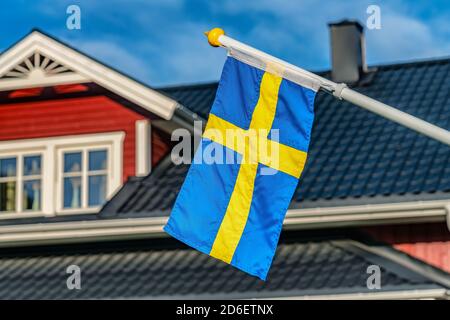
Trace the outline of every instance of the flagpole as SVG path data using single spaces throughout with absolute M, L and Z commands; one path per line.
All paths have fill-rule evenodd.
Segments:
M 336 97 L 344 100 L 381 116 L 413 130 L 450 146 L 450 131 L 446 130 L 395 108 L 357 92 L 349 88 L 343 83 L 336 83 L 330 80 L 317 75 L 249 46 L 225 35 L 224 30 L 215 28 L 205 33 L 207 35 L 209 44 L 215 47 L 221 46 L 227 49 L 231 52 L 236 51 L 248 56 L 255 58 L 266 63 L 272 63 L 279 66 L 297 76 L 315 81 L 319 83 L 320 88 L 332 94 Z

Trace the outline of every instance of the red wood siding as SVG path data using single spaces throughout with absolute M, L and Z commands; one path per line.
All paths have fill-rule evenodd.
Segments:
M 395 225 L 387 226 L 368 227 L 364 229 L 367 232 L 374 238 L 390 244 L 397 249 L 406 253 L 416 258 L 424 261 L 434 266 L 450 272 L 450 232 L 445 223 L 426 223 L 422 224 Z
M 135 175 L 135 121 L 145 117 L 104 96 L 89 97 L 22 103 L 0 105 L 0 140 L 9 140 L 35 138 L 81 134 L 85 134 L 118 131 L 126 132 L 124 143 L 123 176 L 124 181 L 130 176 Z M 153 149 L 158 156 L 168 147 L 166 142 L 160 141 L 161 137 L 156 132 L 153 136 Z M 160 160 L 159 156 L 154 160 Z

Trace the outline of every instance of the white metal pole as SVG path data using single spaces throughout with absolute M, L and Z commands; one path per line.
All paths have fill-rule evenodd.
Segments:
M 221 35 L 219 39 L 221 45 L 229 50 L 233 50 L 233 49 L 251 56 L 255 57 L 260 60 L 268 62 L 272 62 L 282 66 L 286 69 L 301 76 L 319 81 L 324 88 L 334 88 L 337 84 L 332 81 L 300 68 L 287 62 L 277 58 L 259 50 L 233 39 L 225 35 Z
M 231 51 L 235 50 L 249 56 L 265 62 L 271 62 L 281 66 L 286 70 L 301 77 L 312 79 L 319 82 L 321 88 L 331 93 L 338 98 L 342 99 L 404 126 L 450 146 L 450 131 L 444 129 L 383 103 L 359 93 L 349 88 L 344 84 L 339 84 L 293 65 L 247 45 L 231 38 L 225 35 L 224 31 L 216 27 L 207 33 L 209 43 L 213 46 L 221 46 L 226 48 Z
M 450 146 L 450 131 L 444 129 L 395 108 L 376 100 L 361 94 L 348 88 L 343 88 L 340 95 L 341 95 L 342 99 L 354 104 L 379 115 L 390 120 L 398 123 L 415 131 L 416 131 Z

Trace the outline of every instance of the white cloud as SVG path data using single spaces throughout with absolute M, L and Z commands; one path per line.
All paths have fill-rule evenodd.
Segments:
M 226 54 L 226 50 L 215 48 L 209 46 L 203 33 L 208 27 L 201 23 L 184 23 L 177 26 L 172 26 L 173 29 L 168 32 L 162 40 L 154 43 L 148 42 L 140 47 L 143 52 L 148 55 L 151 61 L 164 61 L 164 74 L 156 75 L 151 81 L 158 84 L 173 83 L 181 83 L 188 82 L 193 83 L 218 80 Z
M 226 51 L 209 47 L 202 33 L 218 23 L 233 37 L 303 67 L 315 70 L 329 68 L 329 37 L 327 23 L 347 18 L 356 19 L 364 23 L 367 18 L 366 9 L 374 1 L 316 1 L 310 0 L 294 1 L 274 0 L 242 1 L 230 0 L 193 3 L 182 0 L 131 1 L 127 6 L 115 0 L 111 2 L 94 1 L 81 4 L 85 17 L 82 33 L 74 35 L 75 39 L 68 42 L 99 59 L 131 75 L 152 85 L 186 82 L 199 82 L 219 79 Z M 448 13 L 434 13 L 426 18 L 415 17 L 411 2 L 400 0 L 387 2 L 380 0 L 382 30 L 366 30 L 368 63 L 372 64 L 448 55 L 450 50 L 448 22 Z M 187 10 L 203 10 L 204 14 L 194 20 Z M 89 25 L 93 18 L 100 27 L 96 33 L 92 33 L 93 24 Z M 423 7 L 416 3 L 416 11 L 423 12 Z M 108 25 L 114 26 L 110 31 Z
M 90 40 L 86 41 L 82 40 L 73 40 L 68 42 L 81 51 L 95 58 L 104 63 L 140 80 L 146 80 L 150 78 L 154 70 L 150 70 L 151 64 L 137 57 L 121 46 L 110 40 Z
M 443 56 L 450 54 L 450 43 L 440 38 L 434 29 L 420 20 L 393 12 L 388 12 L 383 15 L 381 24 L 382 28 L 379 30 L 367 31 L 367 44 L 368 58 L 372 61 L 389 61 L 391 62 L 400 60 L 428 58 Z
M 280 56 L 295 58 L 297 50 L 297 56 L 303 58 L 296 61 L 304 66 L 315 68 L 317 63 L 323 66 L 329 61 L 329 38 L 327 23 L 338 21 L 342 19 L 357 19 L 364 25 L 367 19 L 366 8 L 374 1 L 323 1 L 319 2 L 310 0 L 302 1 L 269 0 L 247 1 L 238 4 L 232 0 L 227 0 L 221 9 L 229 14 L 243 14 L 257 16 L 273 16 L 277 24 L 271 25 L 263 22 L 256 24 L 248 33 L 238 35 L 256 44 L 260 44 L 263 48 Z M 416 17 L 409 1 L 377 1 L 381 9 L 382 30 L 366 30 L 367 54 L 369 63 L 389 62 L 446 56 L 450 54 L 450 47 L 448 22 L 449 14 L 444 12 L 436 12 L 425 19 Z

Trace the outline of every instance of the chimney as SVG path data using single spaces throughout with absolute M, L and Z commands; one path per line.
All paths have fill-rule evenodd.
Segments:
M 332 80 L 336 82 L 353 83 L 357 82 L 367 70 L 365 58 L 365 45 L 363 29 L 362 25 L 359 22 L 350 20 L 345 20 L 335 23 L 330 23 L 329 27 L 331 39 Z

